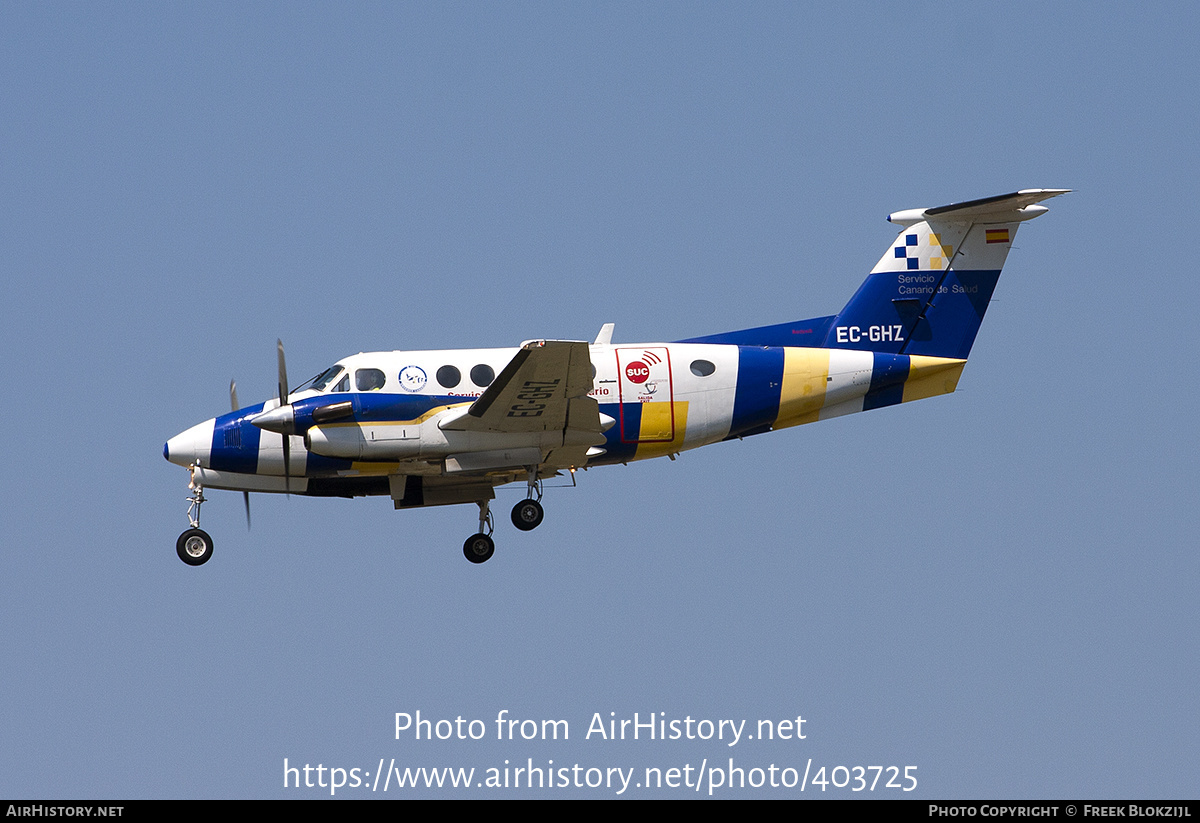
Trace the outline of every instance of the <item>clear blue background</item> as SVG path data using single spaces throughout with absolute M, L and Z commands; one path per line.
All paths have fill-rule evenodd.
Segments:
M 737 767 L 917 765 L 919 798 L 1196 797 L 1197 789 L 1196 317 L 1197 61 L 1195 4 L 996 4 L 559 4 L 5 4 L 0 11 L 0 182 L 5 440 L 0 479 L 0 797 L 327 797 L 328 790 L 283 790 L 283 762 L 375 770 L 381 757 L 406 766 L 492 766 L 679 767 L 734 760 Z M 894 238 L 885 214 L 1032 187 L 1073 188 L 1021 230 L 957 394 L 644 463 L 581 473 L 578 488 L 549 490 L 545 525 L 526 536 L 504 522 L 520 491 L 500 492 L 496 558 L 476 568 L 459 551 L 476 518 L 473 506 L 394 513 L 388 499 L 329 500 L 256 495 L 248 533 L 238 493 L 213 492 L 203 514 L 217 551 L 205 568 L 184 567 L 172 547 L 185 522 L 186 472 L 161 459 L 164 439 L 227 408 L 231 376 L 245 404 L 274 393 L 276 337 L 284 338 L 293 383 L 358 350 L 511 346 L 534 336 L 591 340 L 603 322 L 615 322 L 618 343 L 667 340 L 836 312 Z M 584 741 L 594 712 L 716 719 L 805 718 L 805 741 Z M 488 741 L 394 740 L 393 714 L 420 710 L 423 717 L 484 719 Z M 491 722 L 501 708 L 520 718 L 569 720 L 569 742 L 496 742 Z M 471 791 L 467 797 L 613 796 L 612 790 Z M 718 796 L 794 796 L 798 791 L 746 790 Z

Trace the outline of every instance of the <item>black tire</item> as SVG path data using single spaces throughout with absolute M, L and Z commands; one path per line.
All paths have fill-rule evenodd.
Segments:
M 529 531 L 539 526 L 544 517 L 544 509 L 538 501 L 531 499 L 519 501 L 514 507 L 511 516 L 512 522 L 517 529 L 524 531 Z
M 464 555 L 471 563 L 482 564 L 492 557 L 495 547 L 494 542 L 491 537 L 485 534 L 479 533 L 468 538 L 465 542 L 463 548 Z
M 197 529 L 189 529 L 181 534 L 177 540 L 177 553 L 180 559 L 185 563 L 192 566 L 201 566 L 211 558 L 213 551 L 213 542 L 211 536 L 203 530 Z

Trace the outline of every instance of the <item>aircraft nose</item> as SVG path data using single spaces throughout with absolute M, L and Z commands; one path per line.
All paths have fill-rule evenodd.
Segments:
M 186 430 L 169 439 L 164 445 L 164 458 L 175 464 L 186 467 L 197 461 L 207 466 L 210 457 L 215 419 L 210 419 Z

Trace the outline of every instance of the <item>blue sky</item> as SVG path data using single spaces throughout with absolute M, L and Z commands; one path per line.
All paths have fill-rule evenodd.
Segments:
M 827 789 L 825 796 L 1194 798 L 1197 725 L 1195 365 L 1190 353 L 1199 300 L 1189 256 L 1196 187 L 1196 10 L 1191 4 L 911 4 L 884 14 L 874 5 L 623 4 L 7 4 L 0 15 L 0 173 L 8 448 L 0 472 L 0 795 L 14 797 L 317 797 L 329 789 L 284 789 L 284 761 L 376 773 L 380 760 L 408 766 L 637 768 L 726 763 L 745 769 L 916 765 L 917 791 Z M 527 535 L 501 524 L 494 560 L 472 568 L 459 552 L 476 516 L 471 506 L 394 513 L 388 501 L 256 496 L 249 533 L 238 494 L 213 492 L 202 519 L 217 548 L 205 568 L 185 568 L 172 548 L 185 523 L 186 473 L 160 457 L 166 438 L 227 408 L 230 378 L 246 404 L 273 394 L 277 336 L 295 382 L 358 350 L 510 346 L 533 337 L 590 339 L 609 321 L 619 342 L 667 340 L 836 312 L 894 238 L 885 214 L 1031 187 L 1073 188 L 1019 235 L 957 394 L 581 476 L 578 489 L 550 489 L 545 524 Z M 585 740 L 592 717 L 771 721 L 804 716 L 804 741 Z M 426 718 L 482 719 L 491 734 L 477 741 L 395 739 L 394 715 L 419 711 Z M 495 740 L 499 711 L 515 718 L 568 720 L 570 741 Z M 437 797 L 615 796 L 602 788 L 430 790 Z M 799 796 L 797 789 L 718 789 L 716 796 Z M 676 797 L 692 790 L 641 788 L 626 795 Z M 337 796 L 402 797 L 346 787 Z

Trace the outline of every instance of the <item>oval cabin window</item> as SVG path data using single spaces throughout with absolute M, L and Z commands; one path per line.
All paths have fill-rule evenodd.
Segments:
M 485 387 L 491 384 L 495 377 L 494 370 L 489 366 L 485 364 L 480 364 L 473 367 L 470 372 L 470 377 L 474 384 L 480 387 Z

